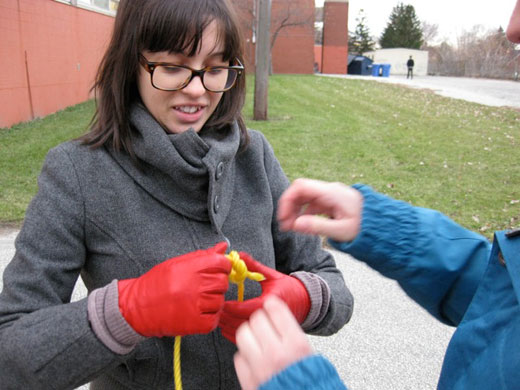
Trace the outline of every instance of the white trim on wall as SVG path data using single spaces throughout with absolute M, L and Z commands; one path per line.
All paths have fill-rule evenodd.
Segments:
M 93 4 L 94 0 L 54 0 L 54 1 L 66 4 L 87 10 L 96 12 L 104 14 L 110 16 L 116 16 L 116 9 L 111 8 L 116 8 L 119 1 L 117 0 L 108 0 L 109 8 L 111 9 L 107 9 Z

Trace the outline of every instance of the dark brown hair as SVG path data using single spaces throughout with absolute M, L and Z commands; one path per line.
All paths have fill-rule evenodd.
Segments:
M 141 101 L 136 82 L 139 70 L 138 54 L 145 50 L 153 52 L 165 51 L 184 54 L 191 56 L 196 53 L 201 43 L 203 31 L 212 21 L 216 21 L 218 26 L 218 39 L 224 43 L 224 60 L 231 62 L 238 58 L 243 63 L 243 42 L 234 10 L 228 0 L 120 0 L 111 41 L 99 67 L 93 88 L 96 96 L 96 111 L 92 120 L 90 131 L 80 138 L 82 142 L 95 148 L 103 146 L 125 151 L 133 157 L 132 139 L 133 131 L 129 118 L 129 111 L 133 103 Z M 224 128 L 236 120 L 240 128 L 242 149 L 246 147 L 249 140 L 241 112 L 245 97 L 245 71 L 232 89 L 224 93 L 217 107 L 204 126 Z

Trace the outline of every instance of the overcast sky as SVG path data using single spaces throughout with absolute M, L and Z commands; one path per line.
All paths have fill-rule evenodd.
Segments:
M 387 24 L 393 8 L 400 2 L 414 6 L 417 15 L 420 21 L 425 21 L 439 26 L 439 38 L 447 38 L 454 42 L 461 32 L 471 30 L 474 25 L 482 25 L 487 29 L 502 27 L 506 28 L 516 0 L 387 0 L 349 0 L 349 30 L 353 31 L 357 25 L 356 20 L 360 9 L 364 9 L 368 26 L 372 35 L 378 38 Z M 323 0 L 316 0 L 316 6 L 323 6 Z

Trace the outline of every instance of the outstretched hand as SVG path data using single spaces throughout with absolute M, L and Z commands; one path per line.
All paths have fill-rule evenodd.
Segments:
M 355 189 L 340 183 L 332 183 L 308 179 L 296 179 L 284 193 L 279 200 L 278 219 L 282 230 L 291 230 L 305 234 L 324 235 L 341 242 L 354 240 L 359 233 L 361 226 L 361 219 L 363 203 L 363 198 L 360 192 Z
M 312 350 L 308 341 L 298 323 L 285 303 L 275 296 L 268 296 L 262 308 L 253 313 L 249 321 L 241 325 L 236 334 L 236 338 L 238 350 L 234 358 L 235 367 L 241 386 L 244 390 L 251 390 L 255 389 L 288 366 L 312 354 Z

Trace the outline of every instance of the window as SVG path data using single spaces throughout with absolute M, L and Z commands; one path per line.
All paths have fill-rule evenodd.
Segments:
M 119 0 L 78 0 L 78 4 L 80 3 L 82 4 L 89 5 L 93 7 L 108 11 L 113 11 L 115 12 L 119 3 Z
M 55 0 L 57 1 L 90 10 L 108 14 L 110 15 L 114 15 L 118 8 L 119 0 Z

